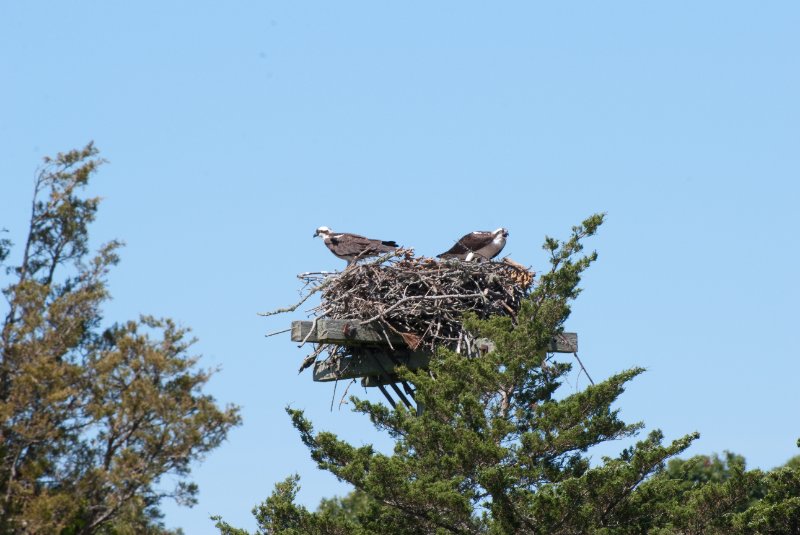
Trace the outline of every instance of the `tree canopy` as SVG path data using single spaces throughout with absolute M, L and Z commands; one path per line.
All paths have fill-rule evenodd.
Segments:
M 28 232 L 18 265 L 6 265 L 13 244 L 6 238 L 0 241 L 0 267 L 5 268 L 6 282 L 2 292 L 7 302 L 0 331 L 0 533 L 124 534 L 166 533 L 160 522 L 159 502 L 168 497 L 191 506 L 198 489 L 188 478 L 192 462 L 222 443 L 231 427 L 240 423 L 236 406 L 221 407 L 202 390 L 214 371 L 198 368 L 198 356 L 189 353 L 194 339 L 171 319 L 146 316 L 108 325 L 102 318 L 102 304 L 110 298 L 106 276 L 118 260 L 119 241 L 103 244 L 95 254 L 89 251 L 89 230 L 101 201 L 81 194 L 103 161 L 92 143 L 83 148 L 46 158 L 36 177 Z M 179 483 L 170 488 L 163 477 L 168 474 Z
M 584 240 L 597 232 L 605 217 L 599 213 L 585 220 L 563 241 L 547 237 L 543 245 L 550 258 L 550 270 L 543 274 L 515 317 L 463 318 L 469 332 L 494 340 L 496 350 L 473 359 L 446 349 L 437 350 L 427 371 L 401 371 L 400 376 L 416 386 L 415 398 L 425 409 L 420 413 L 352 397 L 353 407 L 394 440 L 393 453 L 380 453 L 372 445 L 354 446 L 327 431 L 317 432 L 301 410 L 286 408 L 293 424 L 317 465 L 356 489 L 344 498 L 324 500 L 316 512 L 295 503 L 300 477 L 290 475 L 254 512 L 260 534 L 451 534 L 770 533 L 797 533 L 800 505 L 800 474 L 795 463 L 769 473 L 745 470 L 743 459 L 729 454 L 725 459 L 700 457 L 684 461 L 676 459 L 699 435 L 694 432 L 667 442 L 659 430 L 651 432 L 617 455 L 593 461 L 590 450 L 601 443 L 638 436 L 644 424 L 623 422 L 615 406 L 627 383 L 643 372 L 641 368 L 625 370 L 570 394 L 559 390 L 573 366 L 569 360 L 557 360 L 545 351 L 554 335 L 561 333 L 573 300 L 579 295 L 581 275 L 598 258 L 595 252 L 584 254 Z M 244 535 L 248 533 L 216 517 L 218 530 L 225 535 Z

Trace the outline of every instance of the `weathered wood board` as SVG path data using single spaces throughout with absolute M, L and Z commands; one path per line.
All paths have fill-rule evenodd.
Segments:
M 386 345 L 386 334 L 368 325 L 360 325 L 360 321 L 352 320 L 339 320 L 323 319 L 317 321 L 315 327 L 313 321 L 292 321 L 291 340 L 297 342 L 331 343 L 341 345 Z M 405 344 L 401 336 L 391 333 L 387 334 L 392 345 L 404 346 Z
M 384 334 L 370 326 L 362 325 L 356 320 L 330 320 L 324 319 L 316 322 L 308 321 L 293 321 L 291 332 L 291 339 L 296 342 L 328 343 L 352 347 L 351 355 L 315 362 L 312 380 L 322 382 L 364 377 L 363 386 L 373 386 L 390 383 L 398 364 L 406 365 L 411 370 L 427 367 L 431 354 L 423 351 L 413 351 L 406 346 L 401 336 L 390 334 L 389 338 L 394 349 L 389 348 Z M 578 351 L 577 333 L 563 333 L 551 341 L 548 352 L 572 353 Z M 476 344 L 482 353 L 494 350 L 494 344 L 491 340 L 479 339 Z
M 397 349 L 391 352 L 390 357 L 387 349 L 376 347 L 360 347 L 353 350 L 354 354 L 323 361 L 317 361 L 314 366 L 313 375 L 313 381 L 324 382 L 355 378 L 377 376 L 391 376 L 396 367 L 395 360 L 413 370 L 426 367 L 430 360 L 430 354 L 406 349 Z M 388 380 L 382 384 L 388 384 Z
M 329 343 L 341 345 L 386 345 L 386 336 L 380 331 L 368 325 L 362 325 L 356 320 L 340 320 L 322 319 L 317 321 L 315 326 L 313 321 L 292 321 L 291 340 L 297 342 Z M 578 348 L 577 333 L 570 333 L 565 332 L 552 339 L 548 352 L 571 353 L 577 352 Z M 391 344 L 396 348 L 406 346 L 401 336 L 392 333 L 387 333 Z M 488 340 L 483 340 L 479 343 L 486 345 L 490 352 L 493 348 L 493 343 Z

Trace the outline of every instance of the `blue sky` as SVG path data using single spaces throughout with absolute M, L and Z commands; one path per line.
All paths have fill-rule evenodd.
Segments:
M 311 234 L 319 225 L 397 241 L 429 256 L 441 252 L 466 231 L 504 226 L 512 231 L 505 253 L 537 270 L 547 267 L 540 245 L 545 234 L 565 237 L 571 227 L 593 212 L 608 212 L 608 221 L 590 244 L 601 256 L 587 276 L 567 328 L 580 334 L 581 357 L 596 381 L 633 365 L 648 368 L 618 401 L 624 419 L 663 429 L 669 440 L 698 429 L 702 436 L 689 453 L 738 452 L 754 467 L 771 468 L 797 454 L 800 361 L 797 346 L 798 261 L 797 208 L 800 198 L 800 7 L 796 2 L 501 2 L 136 2 L 4 2 L 0 9 L 0 224 L 19 242 L 26 225 L 34 171 L 43 156 L 95 141 L 108 161 L 90 189 L 105 198 L 94 232 L 96 243 L 119 237 L 127 242 L 121 265 L 112 273 L 107 319 L 118 322 L 145 313 L 169 316 L 194 329 L 204 366 L 222 367 L 208 388 L 220 401 L 241 404 L 245 424 L 193 471 L 202 493 L 193 510 L 166 505 L 166 524 L 193 534 L 214 533 L 208 516 L 221 513 L 232 524 L 253 528 L 250 508 L 269 494 L 274 483 L 295 472 L 302 476 L 300 500 L 308 505 L 348 489 L 314 467 L 282 409 L 288 404 L 306 409 L 317 427 L 386 449 L 389 443 L 349 410 L 329 410 L 333 387 L 295 372 L 305 352 L 284 337 L 263 337 L 303 317 L 302 313 L 263 319 L 255 313 L 294 303 L 300 288 L 297 272 L 343 267 Z M 626 445 L 617 442 L 602 451 L 612 454 Z

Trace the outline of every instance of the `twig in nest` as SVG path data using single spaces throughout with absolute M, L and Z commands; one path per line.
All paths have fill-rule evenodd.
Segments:
M 281 308 L 268 312 L 258 313 L 258 315 L 263 316 L 270 316 L 282 313 L 289 312 L 293 312 L 313 295 L 318 292 L 322 290 L 330 283 L 332 279 L 329 279 L 324 281 L 320 284 L 312 289 L 309 293 L 298 302 L 294 305 L 289 307 Z
M 346 402 L 345 398 L 349 390 L 350 386 L 356 382 L 356 379 L 352 379 L 352 380 L 347 386 L 344 391 L 339 404 L 339 409 L 341 409 L 341 406 L 346 403 Z
M 265 337 L 269 337 L 284 333 L 289 332 L 293 329 L 289 328 L 287 329 L 285 329 L 277 331 L 271 332 L 265 335 Z
M 315 317 L 313 321 L 310 329 L 308 333 L 304 338 L 300 344 L 299 343 L 298 347 L 302 347 L 315 332 L 316 330 L 317 322 L 319 318 L 320 317 Z

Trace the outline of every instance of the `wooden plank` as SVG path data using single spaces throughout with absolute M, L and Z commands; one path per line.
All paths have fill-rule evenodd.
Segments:
M 577 333 L 561 333 L 552 339 L 546 351 L 553 353 L 572 353 L 577 352 L 578 344 Z M 487 338 L 479 338 L 474 342 L 480 353 L 483 354 L 494 351 L 496 347 L 494 342 Z
M 355 320 L 348 321 L 344 320 L 323 320 L 319 322 L 317 331 L 319 338 L 329 343 L 344 345 L 355 344 L 376 344 L 385 345 L 387 334 L 390 342 L 394 346 L 405 346 L 402 337 L 388 331 L 385 335 L 382 330 L 369 325 L 360 325 L 360 322 Z
M 565 332 L 556 336 L 550 343 L 549 352 L 562 353 L 574 353 L 578 351 L 578 337 L 577 333 Z
M 316 332 L 316 328 L 311 321 L 293 321 L 291 325 L 291 340 L 297 342 L 303 342 L 311 329 L 314 327 L 314 331 Z M 313 334 L 308 340 L 314 342 L 317 340 L 311 340 L 314 336 Z
M 390 374 L 396 368 L 396 364 L 389 355 L 389 350 L 382 348 L 362 347 L 353 350 L 355 354 L 323 361 L 317 361 L 314 366 L 313 381 L 326 382 L 341 379 L 347 379 Z M 427 353 L 405 349 L 398 349 L 391 352 L 392 356 L 410 369 L 423 368 L 428 365 L 431 355 Z
M 292 321 L 292 329 L 291 340 L 297 342 L 330 343 L 340 345 L 386 345 L 386 338 L 382 332 L 369 325 L 360 325 L 359 320 L 341 320 L 323 319 L 317 321 L 316 327 L 312 333 L 313 321 Z M 405 346 L 403 338 L 393 333 L 387 333 L 393 346 Z
M 323 319 L 318 321 L 312 333 L 313 321 L 292 321 L 291 340 L 297 342 L 329 343 L 348 346 L 357 345 L 379 345 L 386 346 L 386 340 L 382 332 L 369 325 L 360 325 L 358 320 L 339 320 Z M 577 333 L 562 333 L 552 340 L 548 352 L 569 353 L 577 352 L 578 348 Z M 402 337 L 389 332 L 389 339 L 395 348 L 406 347 Z M 495 345 L 488 339 L 479 339 L 478 343 L 487 347 L 486 352 L 493 350 Z

